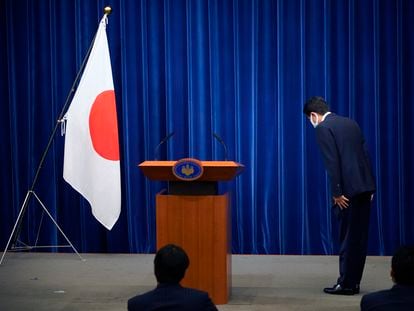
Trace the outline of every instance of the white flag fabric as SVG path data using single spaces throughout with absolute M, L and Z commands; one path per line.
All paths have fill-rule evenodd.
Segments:
M 73 100 L 65 115 L 66 125 L 66 133 L 64 153 L 63 178 L 90 203 L 94 217 L 110 231 L 119 217 L 121 205 L 120 164 L 118 132 L 115 97 L 110 59 L 106 30 L 107 18 L 105 14 L 100 23 L 93 46 Z

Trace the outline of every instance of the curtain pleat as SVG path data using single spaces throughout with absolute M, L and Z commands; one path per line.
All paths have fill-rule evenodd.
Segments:
M 137 167 L 140 162 L 156 158 L 170 160 L 193 157 L 203 160 L 224 160 L 225 149 L 213 135 L 218 135 L 227 145 L 229 159 L 245 164 L 244 173 L 231 182 L 220 184 L 220 190 L 230 192 L 232 209 L 232 251 L 236 253 L 259 254 L 332 254 L 337 252 L 337 227 L 330 208 L 331 202 L 328 180 L 315 139 L 314 131 L 301 111 L 308 96 L 325 96 L 332 111 L 356 119 L 364 133 L 378 185 L 371 216 L 369 254 L 390 255 L 399 245 L 414 243 L 414 212 L 409 203 L 414 182 L 414 124 L 414 71 L 412 30 L 414 26 L 414 2 L 409 0 L 330 1 L 326 0 L 195 0 L 114 0 L 107 30 L 111 55 L 118 112 L 121 151 L 122 207 L 120 219 L 111 231 L 107 231 L 92 216 L 89 204 L 62 179 L 64 137 L 56 133 L 34 191 L 50 211 L 74 245 L 82 252 L 153 252 L 155 248 L 155 196 L 166 184 L 147 180 Z M 6 0 L 0 21 L 0 67 L 2 103 L 0 107 L 0 162 L 2 166 L 0 177 L 0 247 L 5 246 L 49 138 L 103 14 L 104 2 L 96 0 L 51 1 Z M 34 243 L 43 214 L 39 203 L 32 198 L 22 225 L 21 240 Z M 55 245 L 65 242 L 53 224 L 44 216 L 38 242 Z M 157 144 L 171 132 L 175 134 L 156 151 Z

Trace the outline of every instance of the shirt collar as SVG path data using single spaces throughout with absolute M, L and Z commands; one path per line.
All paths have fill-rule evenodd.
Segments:
M 327 115 L 331 114 L 331 112 L 326 112 L 322 117 L 322 123 L 324 121 Z

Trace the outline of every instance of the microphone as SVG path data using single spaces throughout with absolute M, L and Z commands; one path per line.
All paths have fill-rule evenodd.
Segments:
M 218 140 L 221 145 L 223 146 L 224 152 L 224 160 L 227 161 L 228 152 L 227 151 L 227 147 L 223 140 L 217 133 L 213 132 L 213 134 L 214 138 Z
M 170 133 L 160 141 L 160 143 L 155 147 L 154 152 L 154 159 L 157 160 L 158 160 L 159 152 L 160 147 L 166 142 L 175 134 L 174 131 Z

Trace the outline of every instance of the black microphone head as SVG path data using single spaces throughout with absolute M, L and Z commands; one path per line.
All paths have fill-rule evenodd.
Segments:
M 213 132 L 213 135 L 218 141 L 222 146 L 224 150 L 224 160 L 227 161 L 227 147 L 223 140 L 217 133 Z
M 172 137 L 175 133 L 174 131 L 170 133 L 165 137 L 164 137 L 156 147 L 154 150 L 154 159 L 157 160 L 158 160 L 158 156 L 159 150 L 161 146 L 162 145 Z
M 223 141 L 219 135 L 217 133 L 213 132 L 213 136 L 220 142 L 222 142 Z
M 175 134 L 174 130 L 172 133 L 171 131 L 170 135 L 169 133 L 165 139 L 166 140 L 167 140 Z

